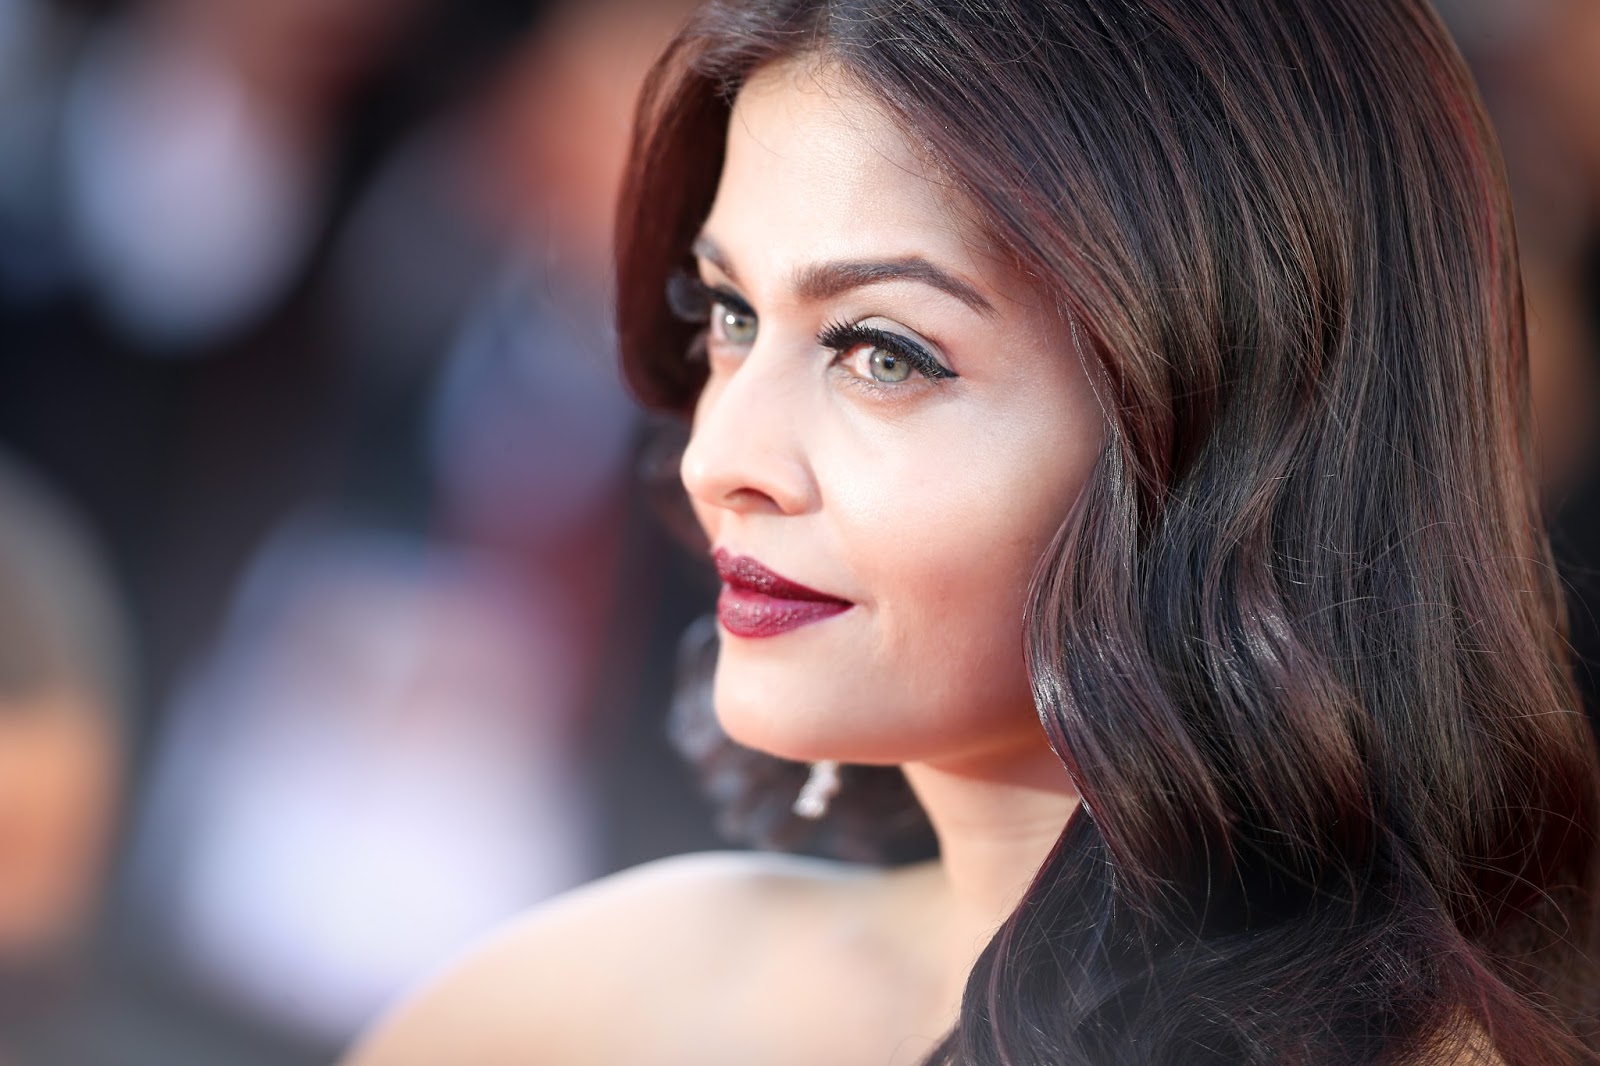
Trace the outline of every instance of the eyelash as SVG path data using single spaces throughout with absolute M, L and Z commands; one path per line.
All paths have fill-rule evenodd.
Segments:
M 687 271 L 678 271 L 669 278 L 667 289 L 667 303 L 674 316 L 681 321 L 691 324 L 709 325 L 711 307 L 721 304 L 740 314 L 755 318 L 755 312 L 742 298 L 723 288 L 711 286 Z
M 830 322 L 819 333 L 816 340 L 820 346 L 842 356 L 861 345 L 870 345 L 907 361 L 917 372 L 930 381 L 951 379 L 959 376 L 943 365 L 918 344 L 898 334 L 853 322 Z M 730 291 L 711 286 L 687 271 L 680 271 L 670 277 L 667 287 L 667 302 L 675 317 L 690 324 L 708 325 L 712 307 L 720 304 L 741 315 L 758 318 L 748 303 Z M 705 335 L 703 331 L 689 353 L 691 358 L 703 358 L 705 354 Z M 893 387 L 864 378 L 862 383 L 877 387 Z
M 906 360 L 922 376 L 934 382 L 957 377 L 955 373 L 942 365 L 919 345 L 897 334 L 856 323 L 835 322 L 825 326 L 817 338 L 819 344 L 841 356 L 860 346 L 869 345 Z M 875 386 L 885 383 L 871 381 Z

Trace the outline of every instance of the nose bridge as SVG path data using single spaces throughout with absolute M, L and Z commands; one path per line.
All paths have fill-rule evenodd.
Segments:
M 735 509 L 764 509 L 796 514 L 808 508 L 813 494 L 800 431 L 805 401 L 804 377 L 796 372 L 798 364 L 771 345 L 763 347 L 759 341 L 735 368 L 725 375 L 714 375 L 696 408 L 690 438 L 682 459 L 681 474 L 688 492 L 703 504 Z

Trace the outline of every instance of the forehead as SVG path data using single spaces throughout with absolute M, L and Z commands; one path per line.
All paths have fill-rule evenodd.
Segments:
M 772 64 L 757 71 L 740 90 L 732 112 L 722 177 L 706 230 L 742 262 L 770 257 L 789 264 L 797 254 L 808 259 L 903 254 L 936 255 L 953 266 L 978 268 L 976 251 L 982 244 L 965 203 L 941 172 L 918 153 L 890 115 L 834 66 L 811 59 Z

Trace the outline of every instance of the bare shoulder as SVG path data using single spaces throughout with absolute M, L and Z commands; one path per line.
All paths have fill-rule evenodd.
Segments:
M 492 936 L 399 1006 L 359 1044 L 345 1066 L 427 1066 L 448 1061 L 480 1064 L 554 1062 L 571 1065 L 645 1060 L 639 1049 L 652 1049 L 651 1061 L 667 1061 L 654 1053 L 675 1043 L 673 1029 L 698 1027 L 703 1040 L 705 1019 L 694 1019 L 693 1004 L 710 1002 L 740 979 L 742 961 L 762 954 L 762 945 L 792 918 L 823 905 L 822 900 L 859 875 L 850 867 L 777 856 L 723 853 L 665 859 L 606 878 L 537 908 Z

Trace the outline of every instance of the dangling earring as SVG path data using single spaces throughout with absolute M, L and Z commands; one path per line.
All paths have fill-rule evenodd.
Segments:
M 831 799 L 839 792 L 841 785 L 839 763 L 831 759 L 812 763 L 809 775 L 793 805 L 793 811 L 797 816 L 810 820 L 819 820 L 826 815 Z

